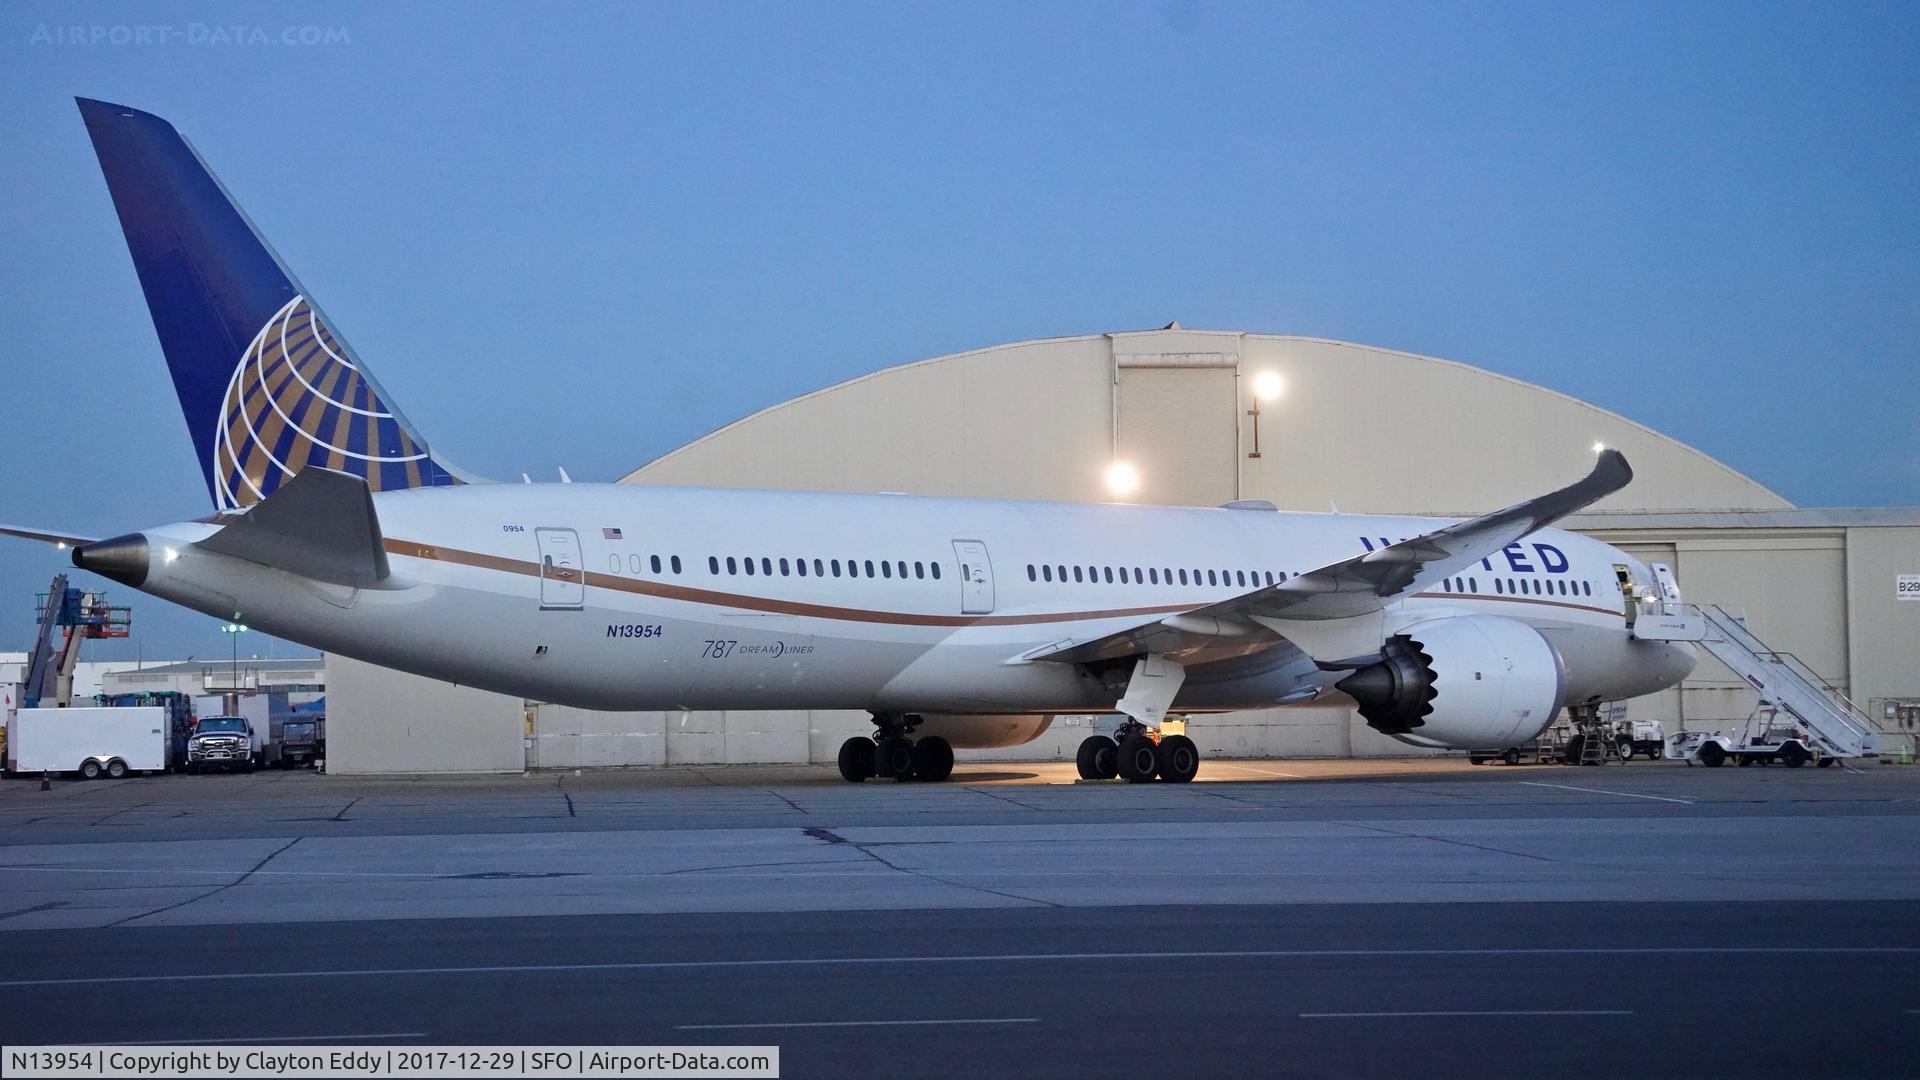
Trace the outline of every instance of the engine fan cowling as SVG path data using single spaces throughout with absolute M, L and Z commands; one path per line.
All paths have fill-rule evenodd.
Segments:
M 1565 666 L 1551 644 L 1535 629 L 1515 620 L 1492 616 L 1462 616 L 1415 624 L 1387 641 L 1382 662 L 1359 670 L 1336 685 L 1355 700 L 1361 714 L 1374 729 L 1414 745 L 1460 749 L 1500 749 L 1534 738 L 1554 719 L 1565 700 Z

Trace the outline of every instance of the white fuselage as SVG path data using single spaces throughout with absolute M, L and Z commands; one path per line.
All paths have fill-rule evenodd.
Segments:
M 544 484 L 415 489 L 373 496 L 393 575 L 377 589 L 329 586 L 191 546 L 217 526 L 189 522 L 146 531 L 153 550 L 145 591 L 312 646 L 432 677 L 539 700 L 600 709 L 840 709 L 1017 714 L 1112 710 L 1114 689 L 1077 665 L 1020 659 L 1049 643 L 1090 638 L 1238 594 L 1440 526 L 1424 518 L 588 484 Z M 1568 702 L 1634 697 L 1677 682 L 1692 659 L 1629 636 L 1618 566 L 1640 587 L 1652 583 L 1646 568 L 1617 548 L 1550 528 L 1389 610 L 1389 628 L 1456 614 L 1504 615 L 1541 629 L 1567 664 Z M 1334 680 L 1297 649 L 1284 646 L 1192 668 L 1176 706 L 1193 712 L 1258 707 L 1312 698 Z

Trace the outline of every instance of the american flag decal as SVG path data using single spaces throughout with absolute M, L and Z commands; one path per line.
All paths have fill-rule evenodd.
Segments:
M 603 528 L 602 532 L 604 540 L 623 540 L 623 533 L 620 528 Z

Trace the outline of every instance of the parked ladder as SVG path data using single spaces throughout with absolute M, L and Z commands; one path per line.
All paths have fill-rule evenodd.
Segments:
M 1875 756 L 1879 750 L 1879 732 L 1869 717 L 1836 689 L 1827 684 L 1793 654 L 1770 649 L 1747 629 L 1744 622 L 1716 605 L 1686 605 L 1705 622 L 1705 633 L 1699 644 L 1751 685 L 1761 701 L 1789 714 L 1812 743 L 1824 754 L 1841 757 Z

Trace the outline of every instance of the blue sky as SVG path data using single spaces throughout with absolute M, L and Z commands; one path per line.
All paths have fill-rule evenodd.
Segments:
M 741 414 L 879 367 L 1000 342 L 1166 324 L 1334 337 L 1460 360 L 1585 398 L 1693 444 L 1803 505 L 1920 504 L 1920 9 L 1911 5 L 1231 4 L 1181 1 L 1083 4 L 153 5 L 12 3 L 0 12 L 1 348 L 11 409 L 0 431 L 2 519 L 108 534 L 206 512 L 209 503 L 107 195 L 71 97 L 89 95 L 160 112 L 189 136 L 440 454 L 482 475 L 610 479 Z M 226 655 L 214 621 L 122 589 L 146 656 Z M 31 597 L 60 565 L 53 551 L 12 541 L 1 546 L 0 648 L 25 648 Z

